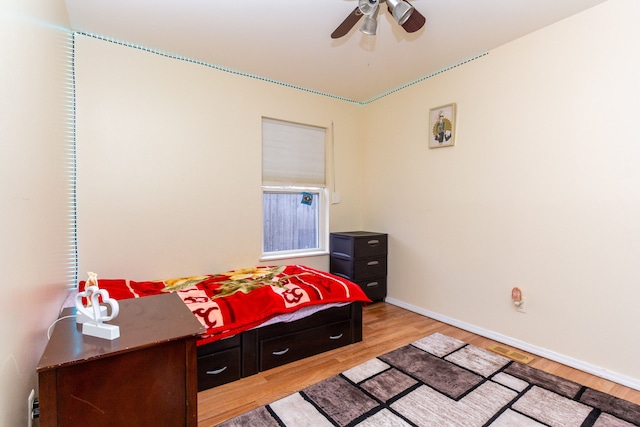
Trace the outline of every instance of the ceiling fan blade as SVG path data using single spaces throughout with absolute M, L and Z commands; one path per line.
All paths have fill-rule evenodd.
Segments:
M 414 8 L 414 10 L 406 22 L 402 26 L 408 33 L 412 33 L 417 31 L 421 29 L 425 25 L 426 21 L 425 17 L 421 14 Z
M 338 27 L 334 31 L 331 35 L 331 38 L 336 39 L 345 36 L 355 25 L 359 21 L 363 14 L 357 6 Z

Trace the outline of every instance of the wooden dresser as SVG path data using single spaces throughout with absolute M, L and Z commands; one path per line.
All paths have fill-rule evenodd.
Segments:
M 120 337 L 112 341 L 89 336 L 83 336 L 80 325 L 76 325 L 75 317 L 61 320 L 57 323 L 37 368 L 39 382 L 40 426 L 93 426 L 197 426 L 197 394 L 196 337 L 205 330 L 176 294 L 167 294 L 119 301 L 120 308 L 119 315 L 108 323 L 120 326 Z M 76 313 L 74 308 L 64 310 L 60 317 Z
M 335 232 L 330 234 L 330 272 L 339 276 L 347 278 L 360 286 L 371 300 L 385 300 L 387 293 L 387 234 L 367 231 L 353 231 L 349 232 Z

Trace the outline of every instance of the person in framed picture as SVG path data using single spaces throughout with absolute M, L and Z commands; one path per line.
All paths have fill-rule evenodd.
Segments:
M 444 116 L 443 110 L 438 113 L 438 118 L 436 122 L 436 126 L 435 139 L 441 144 L 448 141 L 451 137 L 451 132 L 446 129 L 446 121 L 448 121 Z

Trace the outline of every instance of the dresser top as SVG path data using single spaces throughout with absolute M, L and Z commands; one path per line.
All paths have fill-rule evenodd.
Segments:
M 54 327 L 53 332 L 37 367 L 37 371 L 52 369 L 62 366 L 131 351 L 156 344 L 198 335 L 206 331 L 177 294 L 164 294 L 138 298 L 119 300 L 119 314 L 114 320 L 104 323 L 120 326 L 120 337 L 114 340 L 108 340 L 82 334 L 82 325 L 76 323 L 75 316 L 58 321 Z M 61 317 L 75 315 L 76 307 L 63 310 Z
M 375 236 L 386 235 L 386 233 L 375 232 L 367 231 L 349 231 L 345 232 L 332 232 L 331 234 L 337 235 L 341 235 L 353 237 L 370 237 Z

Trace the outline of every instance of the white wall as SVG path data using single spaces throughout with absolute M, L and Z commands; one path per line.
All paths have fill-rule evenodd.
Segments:
M 389 294 L 392 300 L 580 362 L 640 384 L 639 345 L 633 338 L 639 320 L 636 307 L 639 297 L 637 256 L 640 231 L 639 147 L 635 139 L 639 69 L 637 53 L 639 6 L 635 0 L 610 0 L 604 4 L 504 46 L 475 61 L 429 79 L 363 107 L 82 36 L 77 37 L 79 192 L 80 275 L 91 269 L 101 276 L 160 277 L 212 271 L 257 264 L 260 256 L 260 116 L 266 116 L 336 128 L 336 178 L 343 202 L 331 208 L 332 230 L 363 228 L 390 233 Z M 457 146 L 428 150 L 428 108 L 451 102 L 458 104 Z M 512 286 L 521 286 L 527 299 L 527 314 L 516 313 L 509 299 Z M 144 179 L 146 168 L 163 168 L 167 176 L 151 183 Z M 299 261 L 326 269 L 326 256 Z M 130 153 L 147 155 L 149 161 L 130 163 Z M 195 177 L 203 185 L 195 187 L 182 185 Z M 88 205 L 86 195 L 96 192 Z M 115 220 L 124 215 L 132 221 Z
M 635 387 L 640 386 L 640 341 L 634 338 L 640 321 L 640 262 L 640 152 L 637 119 L 640 108 L 640 54 L 636 45 L 640 37 L 640 3 L 635 0 L 613 0 L 492 51 L 489 55 L 368 105 L 364 155 L 364 227 L 390 233 L 389 266 L 389 294 L 391 299 L 545 349 L 635 380 Z M 451 102 L 458 103 L 457 146 L 450 148 L 428 149 L 428 109 Z M 528 314 L 518 314 L 510 303 L 510 289 L 520 285 L 527 300 Z
M 260 264 L 262 241 L 261 150 L 261 116 L 327 127 L 329 154 L 332 145 L 330 127 L 334 121 L 335 147 L 335 175 L 329 170 L 329 186 L 341 193 L 342 202 L 331 207 L 331 229 L 358 229 L 360 225 L 362 163 L 360 137 L 362 107 L 343 101 L 217 70 L 213 68 L 78 34 L 76 38 L 78 190 L 78 221 L 79 267 L 81 278 L 93 270 L 100 277 L 125 277 L 135 279 L 158 279 L 186 275 L 212 273 Z M 328 268 L 328 256 L 320 256 L 279 262 L 300 262 L 319 268 Z
M 0 119 L 0 264 L 3 297 L 0 303 L 0 426 L 24 426 L 27 422 L 27 398 L 30 390 L 36 388 L 36 367 L 45 345 L 47 328 L 56 317 L 70 279 L 67 268 L 68 244 L 68 204 L 67 171 L 65 167 L 67 137 L 65 100 L 65 57 L 69 50 L 67 32 L 58 26 L 67 26 L 64 2 L 45 0 L 32 1 L 10 0 L 0 4 Z

